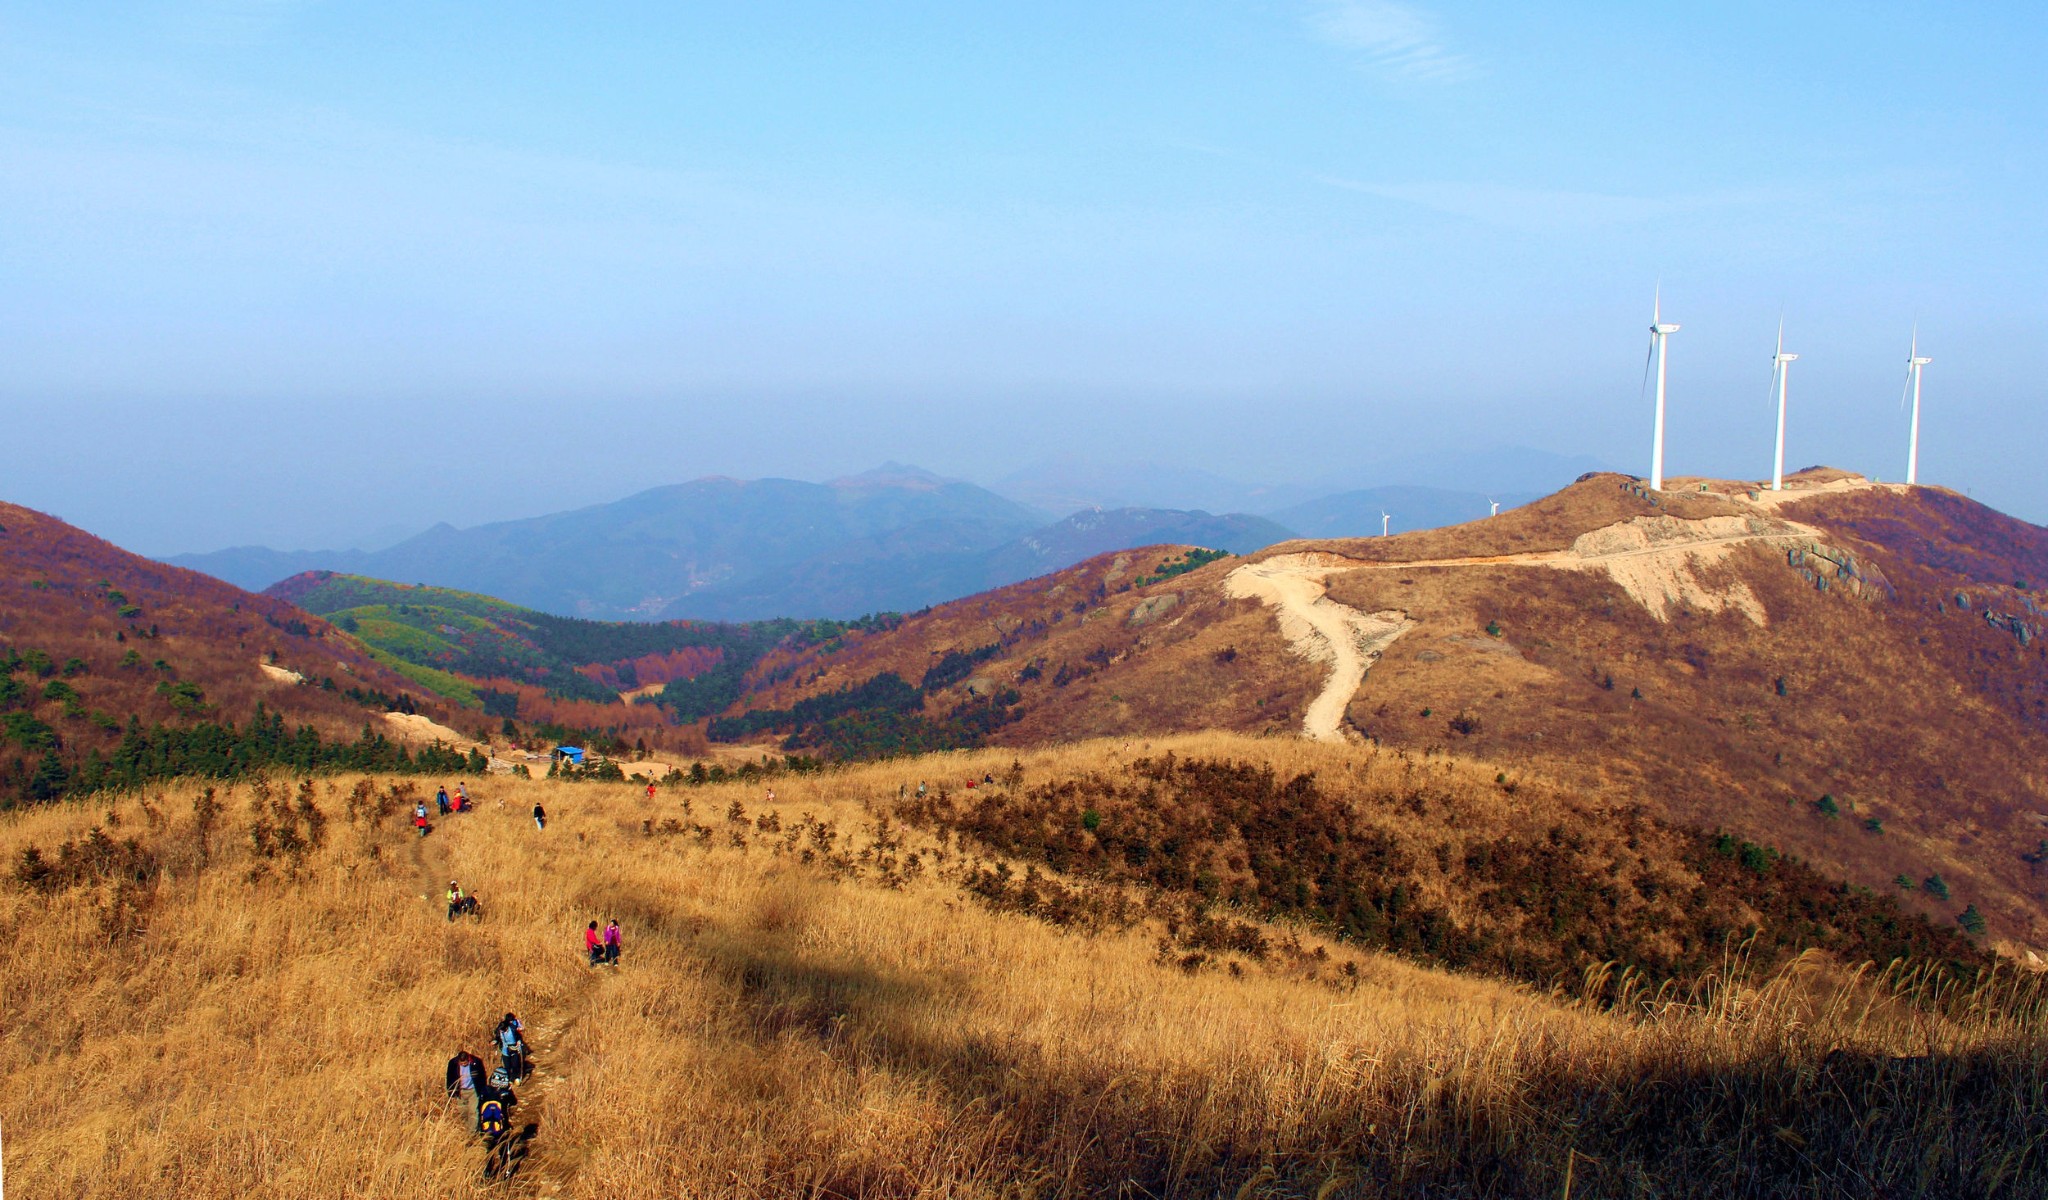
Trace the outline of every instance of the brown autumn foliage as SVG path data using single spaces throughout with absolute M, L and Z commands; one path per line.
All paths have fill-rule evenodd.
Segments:
M 890 814 L 923 777 L 963 797 L 965 780 L 997 775 L 1001 802 L 1044 817 L 1075 782 L 1090 796 L 1174 786 L 1234 762 L 1351 797 L 1400 852 L 1433 861 L 1434 830 L 1454 808 L 1472 820 L 1458 838 L 1521 837 L 1576 802 L 1537 781 L 1503 792 L 1486 764 L 1201 734 L 1123 751 L 1119 743 L 955 754 L 773 780 L 670 791 L 500 779 L 422 840 L 403 824 L 417 794 L 406 780 L 280 778 L 213 792 L 188 786 L 0 816 L 0 932 L 16 951 L 1 963 L 0 1101 L 10 1182 L 25 1195 L 592 1196 L 1232 1195 L 1250 1197 L 1752 1195 L 2035 1196 L 2048 1180 L 2048 1105 L 2038 987 L 2005 971 L 1972 985 L 1924 966 L 1866 966 L 1814 952 L 1785 962 L 1735 942 L 1684 985 L 1637 987 L 1595 967 L 1579 1001 L 1538 988 L 1420 968 L 1305 919 L 1265 921 L 1251 904 L 1186 907 L 1200 886 L 1070 875 L 1003 854 L 947 817 L 907 828 Z M 505 1010 L 523 1018 L 538 1070 L 517 1091 L 507 1152 L 489 1160 L 442 1091 L 443 1063 L 459 1046 L 477 1050 Z M 1137 913 L 1128 923 L 1064 922 L 985 894 L 998 866 L 1096 899 L 1115 886 Z M 615 916 L 627 932 L 618 968 L 585 965 L 578 930 Z M 1378 804 L 1371 789 L 1408 780 L 1442 801 L 1428 816 Z M 452 877 L 483 902 L 479 919 L 447 920 L 439 892 Z M 1637 839 L 1660 871 L 1683 874 L 1682 844 L 1659 832 Z M 62 872 L 22 871 L 30 848 Z M 545 833 L 525 815 L 535 800 L 549 808 Z
M 132 715 L 146 725 L 207 719 L 245 723 L 259 702 L 296 724 L 312 724 L 329 738 L 351 740 L 377 711 L 345 696 L 350 687 L 386 695 L 420 694 L 419 687 L 375 662 L 346 634 L 284 602 L 243 591 L 195 572 L 147 560 L 34 510 L 0 502 L 0 654 L 40 652 L 51 669 L 18 673 L 29 693 L 27 711 L 54 729 L 68 753 L 111 747 Z M 0 795 L 16 793 L 3 779 L 24 770 L 22 748 L 0 742 Z M 283 681 L 263 671 L 264 662 L 305 676 L 305 685 Z M 421 698 L 420 710 L 439 717 L 446 709 Z M 71 695 L 45 696 L 52 681 L 61 682 Z

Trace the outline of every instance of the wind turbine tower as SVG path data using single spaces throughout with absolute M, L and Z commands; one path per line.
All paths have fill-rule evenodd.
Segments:
M 1390 519 L 1390 515 L 1383 510 L 1382 515 L 1382 537 L 1389 536 Z
M 1660 291 L 1653 300 L 1653 314 L 1651 351 L 1655 359 L 1656 377 L 1656 396 L 1651 479 L 1650 486 L 1652 490 L 1661 491 L 1663 486 L 1666 396 L 1666 342 L 1670 334 L 1681 329 L 1678 324 L 1661 322 L 1661 296 Z
M 1499 507 L 1499 502 L 1489 497 L 1490 513 L 1490 517 L 1497 516 Z
M 1781 319 L 1774 361 L 1774 381 L 1778 407 L 1776 447 L 1772 491 L 1783 491 L 1787 396 L 1787 379 L 1789 372 L 1789 363 L 1796 360 L 1798 355 L 1784 353 L 1783 348 L 1783 324 Z
M 1909 352 L 1908 381 L 1912 396 L 1912 413 L 1908 468 L 1906 481 L 1909 486 L 1917 484 L 1917 467 L 1920 421 L 1922 369 L 1932 360 L 1917 354 L 1917 332 L 1916 328 Z

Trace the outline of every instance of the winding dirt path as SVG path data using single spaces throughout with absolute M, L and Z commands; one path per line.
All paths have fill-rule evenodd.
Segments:
M 1296 554 L 1278 556 L 1235 569 L 1225 579 L 1226 590 L 1234 597 L 1256 599 L 1275 610 L 1282 631 L 1296 650 L 1313 661 L 1329 661 L 1332 671 L 1322 691 L 1309 706 L 1304 722 L 1304 735 L 1317 740 L 1342 741 L 1341 724 L 1347 707 L 1373 662 L 1415 623 L 1397 609 L 1367 614 L 1328 598 L 1326 580 L 1330 573 L 1357 568 L 1357 561 L 1326 554 Z
M 1763 606 L 1744 581 L 1731 575 L 1703 576 L 1701 571 L 1744 545 L 1820 541 L 1822 531 L 1780 518 L 1758 515 L 1684 520 L 1667 516 L 1639 517 L 1582 534 L 1569 549 L 1518 554 L 1390 562 L 1353 559 L 1327 551 L 1283 554 L 1238 567 L 1225 577 L 1224 588 L 1234 598 L 1254 598 L 1274 610 L 1280 629 L 1296 652 L 1313 661 L 1331 663 L 1330 677 L 1304 716 L 1303 733 L 1314 740 L 1341 740 L 1343 715 L 1373 664 L 1399 637 L 1419 623 L 1400 610 L 1365 613 L 1330 599 L 1326 583 L 1332 575 L 1357 571 L 1408 571 L 1420 569 L 1521 566 L 1604 573 L 1659 620 L 1668 620 L 1673 605 L 1706 612 L 1735 611 L 1761 626 L 1768 620 Z

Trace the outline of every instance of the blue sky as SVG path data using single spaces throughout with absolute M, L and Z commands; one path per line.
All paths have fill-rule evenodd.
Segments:
M 1902 476 L 1906 425 L 1897 405 L 1907 338 L 1916 322 L 1930 366 L 1922 477 L 2048 521 L 2044 417 L 2048 14 L 2029 4 L 1414 4 L 1343 0 L 1087 4 L 401 4 L 232 0 L 0 5 L 0 405 L 21 441 L 0 492 L 153 554 L 254 542 L 300 546 L 547 511 L 709 473 L 821 478 L 896 458 L 982 481 L 1045 457 L 1161 460 L 1280 483 L 1471 445 L 1519 444 L 1645 470 L 1650 416 L 1639 394 L 1651 288 L 1661 279 L 1672 341 L 1671 472 L 1768 474 L 1770 341 L 1782 313 L 1795 365 L 1790 459 Z

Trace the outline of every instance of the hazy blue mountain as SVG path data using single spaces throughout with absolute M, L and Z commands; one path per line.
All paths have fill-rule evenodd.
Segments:
M 1374 536 L 1382 532 L 1381 512 L 1391 515 L 1390 531 L 1396 533 L 1463 523 L 1489 516 L 1489 497 L 1480 493 L 1411 486 L 1388 486 L 1349 491 L 1323 497 L 1266 514 L 1273 520 L 1310 538 Z M 1506 510 L 1538 498 L 1543 493 L 1513 492 L 1491 495 Z
M 346 573 L 370 573 L 365 564 L 373 554 L 359 550 L 277 550 L 261 546 L 243 546 L 209 552 L 174 555 L 161 560 L 167 563 L 195 570 L 249 591 L 261 592 L 272 584 L 309 570 L 330 570 Z
M 1047 515 L 983 489 L 896 463 L 874 471 L 821 484 L 777 479 L 746 481 L 713 477 L 643 492 L 618 501 L 567 512 L 461 529 L 443 524 L 386 550 L 285 553 L 249 548 L 170 560 L 257 589 L 304 570 L 327 569 L 478 592 L 553 613 L 604 619 L 650 619 L 666 615 L 679 601 L 711 587 L 741 588 L 756 577 L 778 578 L 800 564 L 872 545 L 854 557 L 972 554 L 993 549 L 1045 524 Z
M 1091 510 L 1144 509 L 1225 513 L 1261 512 L 1308 499 L 1330 489 L 1294 484 L 1271 486 L 1226 478 L 1204 470 L 1147 462 L 1089 462 L 1069 459 L 1036 463 L 995 481 L 990 486 L 996 493 L 1054 514 L 1073 514 Z
M 1317 482 L 1321 491 L 1331 492 L 1400 485 L 1490 494 L 1498 498 L 1502 492 L 1518 492 L 1532 497 L 1557 491 L 1588 472 L 1617 469 L 1589 455 L 1563 455 L 1526 447 L 1496 445 L 1455 452 L 1396 455 L 1361 461 L 1354 469 L 1324 477 Z
M 662 617 L 749 621 L 775 615 L 843 618 L 879 610 L 908 612 L 1051 572 L 1106 551 L 1164 543 L 1187 544 L 1247 553 L 1294 535 L 1269 519 L 1245 514 L 1212 515 L 1203 511 L 1116 509 L 1081 512 L 988 550 L 950 553 L 930 546 L 914 527 L 855 542 L 782 570 L 702 590 L 671 605 Z

